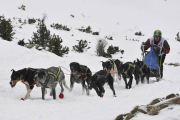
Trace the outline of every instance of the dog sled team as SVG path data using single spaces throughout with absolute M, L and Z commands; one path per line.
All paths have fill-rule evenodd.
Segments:
M 134 76 L 137 85 L 141 81 L 143 84 L 145 76 L 149 84 L 149 77 L 156 77 L 157 81 L 163 77 L 163 65 L 166 55 L 170 52 L 170 47 L 167 41 L 163 38 L 160 30 L 155 30 L 154 35 L 141 45 L 142 54 L 144 59 L 141 61 L 138 59 L 133 62 L 128 62 L 124 63 L 118 59 L 112 60 L 114 59 L 109 59 L 108 61 L 102 62 L 102 69 L 94 74 L 93 75 L 89 67 L 76 62 L 73 62 L 69 64 L 70 69 L 71 73 L 70 78 L 70 88 L 67 86 L 64 73 L 61 67 L 52 67 L 45 69 L 26 68 L 16 71 L 13 68 L 12 72 L 11 79 L 10 83 L 11 87 L 15 87 L 16 83 L 19 81 L 23 82 L 26 86 L 27 92 L 24 98 L 21 98 L 22 101 L 29 98 L 31 92 L 35 85 L 38 87 L 41 87 L 42 95 L 42 99 L 45 99 L 45 94 L 48 94 L 46 88 L 51 88 L 50 96 L 53 96 L 53 99 L 56 99 L 56 87 L 58 82 L 61 88 L 61 93 L 59 94 L 59 98 L 64 98 L 64 87 L 71 91 L 73 90 L 74 83 L 78 83 L 82 84 L 82 89 L 87 91 L 86 92 L 89 96 L 89 90 L 94 89 L 99 97 L 103 97 L 105 91 L 103 86 L 107 82 L 109 86 L 113 93 L 113 96 L 116 97 L 115 89 L 113 85 L 115 81 L 119 82 L 120 78 L 122 77 L 125 83 L 125 88 L 128 89 L 132 88 L 133 76 Z M 150 52 L 146 51 L 149 48 L 151 48 Z M 129 78 L 129 81 L 126 79 Z

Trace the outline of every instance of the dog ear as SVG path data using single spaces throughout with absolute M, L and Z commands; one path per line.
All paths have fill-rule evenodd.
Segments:
M 72 61 L 69 65 L 71 67 L 73 63 Z
M 139 59 L 137 57 L 137 62 L 139 62 Z
M 134 60 L 134 65 L 136 62 L 136 60 Z
M 13 68 L 11 71 L 15 72 L 15 70 Z

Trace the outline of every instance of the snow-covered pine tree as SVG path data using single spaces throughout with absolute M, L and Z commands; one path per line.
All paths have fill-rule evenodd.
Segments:
M 39 24 L 39 27 L 36 33 L 33 32 L 32 41 L 33 44 L 37 44 L 44 48 L 47 46 L 48 46 L 49 42 L 51 38 L 51 36 L 50 31 L 49 31 L 44 23 L 44 19 L 42 19 Z
M 73 50 L 80 53 L 83 53 L 85 49 L 89 49 L 90 47 L 87 48 L 88 44 L 89 43 L 85 40 L 80 40 L 78 44 L 78 45 L 73 46 Z
M 54 33 L 49 43 L 49 51 L 59 56 L 63 57 L 65 55 L 63 54 L 68 54 L 69 50 L 69 48 L 68 47 L 64 47 L 60 44 L 63 42 L 61 38 L 60 39 L 59 35 L 56 35 Z
M 3 17 L 5 16 L 0 16 L 0 37 L 4 38 L 3 39 L 8 41 L 12 41 L 13 37 L 13 36 L 15 33 L 13 31 L 13 27 L 11 23 L 11 20 L 9 19 L 7 20 Z

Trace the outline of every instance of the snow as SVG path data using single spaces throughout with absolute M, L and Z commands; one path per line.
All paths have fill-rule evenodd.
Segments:
M 15 17 L 24 19 L 31 18 L 42 18 L 43 14 L 47 14 L 47 19 L 45 22 L 52 35 L 54 32 L 63 39 L 63 46 L 67 46 L 70 47 L 70 53 L 61 58 L 52 53 L 43 50 L 39 51 L 35 49 L 30 49 L 17 45 L 18 41 L 24 38 L 26 42 L 32 37 L 33 33 L 37 31 L 37 23 L 30 25 L 29 24 L 23 25 L 21 29 L 19 27 L 20 25 L 17 20 L 13 20 L 13 26 L 15 26 L 16 33 L 12 42 L 5 41 L 0 38 L 0 109 L 0 118 L 3 120 L 9 120 L 13 119 L 18 120 L 28 120 L 32 119 L 37 120 L 41 119 L 46 120 L 52 119 L 55 120 L 59 119 L 66 120 L 78 119 L 79 120 L 111 120 L 116 118 L 120 114 L 129 113 L 136 105 L 146 105 L 156 98 L 161 98 L 172 93 L 180 93 L 179 85 L 180 85 L 179 67 L 164 65 L 164 77 L 160 82 L 156 82 L 155 78 L 150 78 L 150 84 L 145 83 L 143 84 L 135 85 L 135 80 L 130 90 L 125 89 L 125 84 L 123 80 L 120 81 L 120 84 L 114 83 L 114 85 L 117 96 L 116 99 L 108 85 L 104 86 L 106 91 L 103 98 L 99 98 L 94 90 L 91 90 L 89 96 L 82 92 L 82 88 L 80 84 L 74 84 L 73 92 L 69 92 L 65 87 L 65 99 L 59 99 L 60 87 L 56 87 L 57 99 L 55 100 L 49 95 L 50 91 L 48 88 L 48 93 L 45 97 L 45 101 L 41 99 L 41 89 L 35 86 L 29 99 L 25 101 L 19 100 L 24 97 L 26 93 L 26 89 L 24 84 L 20 82 L 12 89 L 9 84 L 10 81 L 11 69 L 19 70 L 26 67 L 39 68 L 47 68 L 53 66 L 61 66 L 65 74 L 67 85 L 70 86 L 69 65 L 70 62 L 79 62 L 80 64 L 87 65 L 91 70 L 94 73 L 102 69 L 101 61 L 107 60 L 107 58 L 97 57 L 95 53 L 95 48 L 97 40 L 106 36 L 112 36 L 114 40 L 110 41 L 108 39 L 108 45 L 119 46 L 120 49 L 125 50 L 124 54 L 118 53 L 112 56 L 115 59 L 119 59 L 125 62 L 132 61 L 141 57 L 141 53 L 140 48 L 141 42 L 145 41 L 152 36 L 154 30 L 159 29 L 161 30 L 163 35 L 167 40 L 171 48 L 170 53 L 166 56 L 165 63 L 179 63 L 180 59 L 180 52 L 179 47 L 180 43 L 175 40 L 176 35 L 180 30 L 179 0 L 112 0 L 114 1 L 106 0 L 65 0 L 67 1 L 59 0 L 44 1 L 42 0 L 30 0 L 32 1 L 18 0 L 14 1 L 10 0 L 5 0 L 0 5 L 0 15 L 4 14 L 6 18 L 11 18 Z M 151 120 L 180 120 L 180 106 L 174 105 L 164 109 L 156 116 L 150 116 L 142 114 L 139 114 L 131 120 Z M 72 46 L 78 43 L 76 40 L 80 40 L 82 39 L 92 43 L 87 44 L 92 48 L 82 53 L 77 53 L 72 51 Z M 70 32 L 57 30 L 50 28 L 50 24 L 57 23 L 67 25 L 71 30 Z M 100 36 L 95 36 L 78 31 L 77 29 L 83 26 L 86 28 L 90 25 L 93 32 L 100 31 Z M 134 33 L 140 31 L 146 36 L 135 36 Z M 26 6 L 26 10 L 24 11 L 18 9 L 22 4 Z M 73 19 L 70 15 L 71 14 L 75 16 Z M 131 39 L 138 40 L 140 41 L 134 41 Z

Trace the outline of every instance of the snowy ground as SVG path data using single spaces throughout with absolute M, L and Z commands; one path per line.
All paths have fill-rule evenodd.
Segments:
M 15 39 L 11 42 L 4 41 L 0 37 L 0 109 L 0 118 L 3 120 L 25 120 L 23 119 L 30 120 L 31 119 L 38 120 L 42 119 L 47 120 L 51 119 L 56 120 L 62 119 L 63 120 L 85 120 L 111 120 L 120 114 L 127 113 L 137 105 L 145 105 L 151 102 L 152 99 L 164 97 L 169 94 L 174 93 L 180 93 L 180 77 L 179 75 L 180 67 L 164 65 L 164 77 L 160 82 L 156 82 L 155 78 L 150 78 L 150 84 L 143 84 L 135 85 L 134 80 L 132 88 L 129 90 L 125 89 L 125 85 L 123 79 L 119 84 L 115 83 L 114 85 L 117 96 L 115 99 L 108 85 L 105 85 L 105 93 L 104 98 L 99 98 L 93 89 L 88 97 L 82 92 L 82 88 L 80 84 L 75 84 L 72 92 L 68 92 L 66 88 L 64 93 L 65 97 L 64 99 L 58 99 L 58 93 L 61 91 L 58 85 L 56 89 L 57 93 L 57 100 L 53 100 L 49 95 L 50 89 L 45 97 L 46 101 L 41 99 L 41 89 L 36 87 L 32 90 L 30 99 L 21 102 L 20 98 L 24 97 L 26 93 L 26 89 L 24 83 L 18 82 L 15 88 L 11 88 L 9 84 L 10 81 L 11 69 L 19 70 L 26 67 L 39 68 L 47 68 L 53 66 L 62 66 L 64 73 L 70 74 L 66 69 L 69 69 L 69 62 L 78 62 L 88 66 L 92 72 L 95 72 L 102 69 L 101 62 L 107 60 L 106 58 L 98 57 L 95 54 L 95 47 L 97 39 L 107 36 L 113 36 L 114 41 L 108 41 L 109 45 L 119 46 L 119 48 L 125 50 L 124 56 L 120 53 L 113 55 L 113 59 L 120 59 L 125 62 L 134 60 L 141 57 L 141 53 L 140 48 L 141 42 L 152 36 L 155 29 L 160 29 L 170 45 L 171 51 L 166 57 L 165 63 L 175 62 L 180 63 L 180 51 L 179 47 L 180 43 L 175 40 L 176 35 L 180 30 L 179 0 L 123 0 L 90 0 L 65 0 L 67 1 L 57 0 L 45 1 L 39 0 L 37 1 L 33 0 L 29 1 L 19 0 L 17 1 L 7 0 L 0 3 L 0 15 L 4 14 L 6 18 L 11 18 L 15 17 L 24 19 L 31 18 L 42 18 L 43 13 L 47 14 L 48 17 L 46 23 L 47 27 L 51 30 L 51 34 L 55 33 L 61 36 L 63 40 L 63 45 L 70 47 L 71 51 L 73 45 L 77 44 L 77 40 L 83 39 L 92 42 L 88 45 L 92 48 L 81 54 L 72 51 L 63 57 L 59 57 L 52 53 L 45 51 L 38 51 L 34 49 L 29 49 L 17 45 L 17 41 L 24 38 L 26 42 L 32 37 L 32 33 L 37 30 L 36 25 L 26 25 L 22 26 L 22 29 L 18 28 L 19 24 L 17 21 L 12 21 L 16 31 Z M 153 117 L 141 114 L 131 120 L 151 120 L 180 120 L 180 106 L 172 106 L 172 110 L 167 108 L 161 111 L 158 115 Z M 72 28 L 70 32 L 54 30 L 48 26 L 53 23 L 57 23 L 65 25 Z M 80 32 L 76 29 L 83 27 L 87 27 L 90 25 L 93 31 L 100 31 L 100 36 L 95 36 Z M 133 33 L 141 31 L 146 36 L 135 36 Z M 25 12 L 17 8 L 23 4 L 27 7 Z M 66 80 L 69 87 L 70 84 L 70 76 L 66 74 Z M 75 18 L 70 17 L 71 14 L 75 15 Z M 140 41 L 132 41 L 132 39 L 138 40 Z

